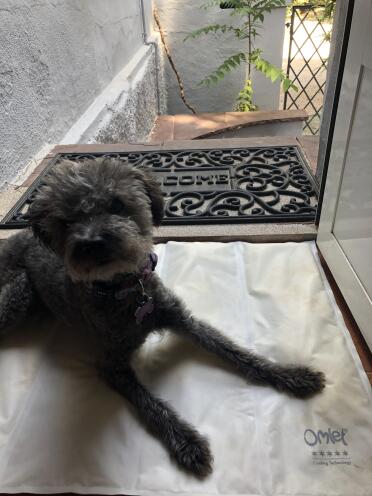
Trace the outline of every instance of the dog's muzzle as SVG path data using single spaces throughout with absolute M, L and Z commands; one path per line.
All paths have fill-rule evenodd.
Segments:
M 76 242 L 72 252 L 72 259 L 77 263 L 81 263 L 85 264 L 88 263 L 101 264 L 109 262 L 113 259 L 113 253 L 107 241 L 99 236 L 97 236 L 94 238 L 82 240 Z

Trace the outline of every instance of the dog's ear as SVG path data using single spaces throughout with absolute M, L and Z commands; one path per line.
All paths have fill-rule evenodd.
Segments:
M 141 167 L 137 169 L 141 175 L 141 179 L 145 186 L 146 191 L 150 199 L 151 203 L 151 208 L 154 226 L 159 226 L 164 216 L 165 204 L 160 184 L 156 180 L 154 174 L 146 167 Z
M 76 184 L 78 167 L 75 163 L 68 160 L 64 160 L 59 163 L 44 177 L 35 194 L 32 202 L 26 214 L 28 222 L 32 229 L 34 236 L 40 240 L 45 246 L 54 251 L 57 252 L 61 240 L 63 223 L 61 216 L 62 208 L 66 202 L 66 192 L 71 184 Z
M 48 214 L 48 207 L 45 201 L 38 193 L 35 198 L 31 204 L 27 212 L 26 216 L 29 224 L 35 237 L 39 239 L 46 247 L 50 248 L 51 240 L 46 228 L 46 218 Z

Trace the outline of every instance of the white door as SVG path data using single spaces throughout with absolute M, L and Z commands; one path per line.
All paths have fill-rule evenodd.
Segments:
M 331 270 L 370 348 L 372 349 L 372 27 L 372 0 L 364 0 L 355 2 L 341 91 L 337 114 L 324 198 L 317 240 L 319 248 Z

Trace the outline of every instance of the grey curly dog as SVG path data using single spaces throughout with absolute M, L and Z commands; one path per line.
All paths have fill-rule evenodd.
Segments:
M 21 323 L 35 309 L 46 308 L 58 318 L 69 324 L 86 328 L 99 343 L 100 355 L 97 359 L 100 374 L 108 384 L 135 406 L 143 422 L 160 439 L 179 466 L 199 477 L 204 477 L 211 472 L 213 459 L 207 439 L 202 436 L 167 404 L 154 396 L 139 382 L 131 365 L 132 354 L 142 345 L 151 332 L 165 328 L 192 341 L 197 345 L 229 362 L 241 376 L 253 383 L 266 385 L 299 398 L 305 398 L 321 391 L 325 383 L 324 375 L 305 366 L 277 364 L 238 346 L 216 329 L 192 315 L 181 300 L 165 287 L 153 270 L 156 262 L 152 249 L 152 227 L 161 223 L 164 211 L 164 203 L 160 188 L 148 169 L 126 165 L 117 159 L 86 160 L 78 164 L 65 160 L 58 164 L 45 178 L 28 212 L 32 229 L 20 232 L 2 243 L 0 254 L 0 334 L 5 334 Z

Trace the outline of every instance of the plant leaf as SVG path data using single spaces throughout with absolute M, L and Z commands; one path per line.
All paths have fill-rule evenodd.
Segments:
M 222 64 L 208 76 L 198 83 L 198 85 L 205 85 L 210 86 L 210 84 L 215 83 L 224 78 L 226 74 L 230 72 L 243 62 L 247 62 L 247 56 L 244 52 L 240 52 L 231 56 L 224 60 Z

